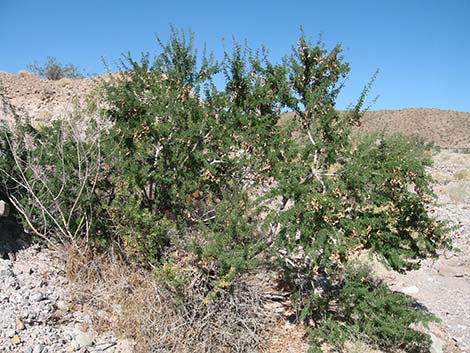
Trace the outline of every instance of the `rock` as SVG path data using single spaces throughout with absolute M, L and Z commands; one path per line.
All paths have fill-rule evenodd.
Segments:
M 135 342 L 133 340 L 127 339 L 123 339 L 119 341 L 118 341 L 114 352 L 117 353 L 133 353 L 134 351 Z
M 34 302 L 39 302 L 48 298 L 41 292 L 37 292 L 30 296 L 30 299 Z
M 19 336 L 18 335 L 14 335 L 11 341 L 14 345 L 17 345 L 21 343 L 21 340 Z
M 14 329 L 10 329 L 5 331 L 5 336 L 11 338 L 16 334 L 16 331 Z
M 35 345 L 33 350 L 32 353 L 43 353 L 45 346 L 41 344 L 36 344 L 38 345 Z
M 68 303 L 62 300 L 60 300 L 55 303 L 55 304 L 57 308 L 58 309 L 64 312 L 68 312 L 69 311 L 69 307 Z
M 400 290 L 403 293 L 409 295 L 417 294 L 419 291 L 418 287 L 414 286 L 409 286 L 411 287 L 405 287 Z
M 434 335 L 433 333 L 429 333 L 430 336 L 432 341 L 432 345 L 430 349 L 430 353 L 443 353 L 444 342 L 439 338 Z
M 24 324 L 20 319 L 16 319 L 16 329 L 17 331 L 21 331 L 25 329 L 25 325 Z
M 9 213 L 9 204 L 2 200 L 0 200 L 0 217 L 8 217 Z
M 84 347 L 91 346 L 94 344 L 94 337 L 92 334 L 85 332 L 81 332 L 75 336 L 75 341 L 80 347 Z
M 72 344 L 68 345 L 66 348 L 66 352 L 74 352 L 76 349 L 74 345 Z

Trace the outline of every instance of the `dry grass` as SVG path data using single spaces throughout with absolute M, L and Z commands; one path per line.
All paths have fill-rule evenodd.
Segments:
M 272 326 L 273 315 L 265 308 L 261 294 L 255 286 L 242 278 L 237 279 L 230 288 L 222 292 L 207 305 L 203 303 L 208 291 L 209 283 L 191 266 L 180 267 L 179 282 L 172 275 L 165 284 L 161 275 L 156 276 L 148 271 L 136 269 L 124 263 L 123 259 L 114 254 L 80 256 L 77 252 L 70 251 L 67 269 L 68 276 L 73 284 L 73 301 L 81 305 L 92 317 L 94 329 L 104 332 L 112 331 L 123 337 L 132 338 L 136 343 L 135 351 L 140 353 L 151 352 L 256 352 L 262 350 Z
M 441 190 L 442 194 L 443 194 L 449 198 L 450 202 L 455 203 L 465 203 L 470 202 L 470 185 L 468 182 L 462 183 L 463 182 L 458 183 L 452 182 L 444 186 L 446 187 Z
M 466 153 L 459 153 L 447 150 L 443 150 L 436 154 L 433 158 L 435 162 L 441 165 L 460 166 L 458 167 L 462 168 L 470 169 L 470 154 Z
M 453 152 L 448 150 L 444 150 L 433 156 L 436 167 L 432 169 L 432 174 L 438 185 L 436 185 L 436 190 L 441 196 L 441 201 L 445 203 L 470 203 L 470 154 Z
M 453 176 L 455 180 L 462 181 L 466 181 L 470 180 L 470 170 L 466 169 L 467 170 L 460 170 L 456 172 L 455 172 Z

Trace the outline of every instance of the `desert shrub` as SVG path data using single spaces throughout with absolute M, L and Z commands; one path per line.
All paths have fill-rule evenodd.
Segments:
M 165 247 L 170 241 L 170 235 L 177 235 L 172 230 L 176 228 L 175 224 L 170 220 L 164 216 L 152 213 L 149 209 L 142 207 L 142 200 L 137 196 L 138 192 L 130 187 L 129 183 L 126 183 L 124 179 L 116 181 L 113 200 L 105 207 L 109 220 L 104 226 L 110 227 L 116 235 L 118 240 L 122 245 L 128 256 L 135 259 L 141 257 L 147 263 L 154 264 L 158 264 L 162 256 L 162 252 Z
M 73 117 L 55 122 L 51 125 L 36 129 L 31 126 L 28 121 L 17 116 L 14 126 L 3 125 L 2 130 L 3 143 L 0 150 L 5 157 L 0 166 L 3 184 L 9 199 L 28 227 L 34 234 L 51 243 L 55 241 L 75 244 L 79 242 L 86 243 L 94 236 L 97 220 L 96 207 L 99 203 L 99 196 L 95 193 L 96 185 L 101 173 L 101 154 L 100 143 L 102 131 L 91 126 L 89 132 L 77 131 L 76 127 L 80 125 Z
M 214 209 L 214 216 L 210 223 L 203 223 L 199 226 L 198 231 L 203 238 L 193 246 L 193 251 L 197 255 L 199 260 L 204 261 L 214 262 L 216 270 L 216 278 L 222 278 L 224 283 L 229 283 L 237 274 L 247 272 L 256 268 L 261 262 L 255 256 L 261 253 L 265 246 L 261 240 L 263 236 L 262 232 L 257 228 L 257 218 L 256 210 L 251 204 L 251 202 L 246 195 L 235 192 L 223 199 Z
M 416 260 L 430 255 L 437 256 L 436 250 L 443 246 L 449 245 L 446 235 L 446 227 L 431 216 L 429 208 L 434 195 L 431 189 L 432 177 L 426 172 L 426 167 L 432 164 L 427 146 L 413 139 L 400 136 L 385 137 L 378 135 L 371 135 L 360 140 L 353 151 L 350 159 L 341 173 L 341 179 L 345 181 L 340 190 L 349 190 L 350 199 L 346 206 L 353 210 L 348 222 L 354 220 L 354 228 L 363 234 L 361 244 L 384 258 L 393 269 L 400 271 L 420 267 Z
M 269 175 L 270 152 L 277 142 L 274 132 L 279 115 L 281 104 L 274 101 L 275 93 L 262 82 L 272 85 L 281 84 L 276 78 L 283 71 L 267 63 L 261 54 L 245 53 L 240 46 L 235 46 L 233 53 L 228 54 L 223 65 L 215 63 L 209 57 L 203 56 L 200 65 L 191 38 L 175 30 L 168 44 L 161 43 L 162 52 L 152 63 L 147 55 L 138 62 L 129 57 L 124 58 L 121 76 L 105 83 L 107 109 L 103 112 L 114 124 L 115 143 L 121 146 L 115 161 L 117 180 L 126 180 L 126 189 L 132 191 L 139 206 L 135 211 L 170 220 L 177 228 L 176 234 L 203 233 L 203 243 L 209 246 L 202 251 L 200 246 L 195 247 L 201 256 L 218 262 L 221 276 L 233 271 L 232 267 L 239 269 L 248 268 L 250 248 L 258 247 L 259 235 L 254 233 L 257 212 L 248 208 L 250 201 L 248 194 Z M 217 91 L 210 76 L 222 69 L 228 81 L 225 91 Z M 138 227 L 133 229 L 136 235 L 149 231 Z M 115 218 L 115 222 L 129 225 L 127 217 L 120 221 Z M 226 211 L 233 212 L 233 217 L 223 218 Z M 255 106 L 254 101 L 262 96 L 264 101 Z M 163 247 L 171 244 L 161 243 Z
M 3 137 L 0 141 L 0 170 L 14 171 L 14 160 L 11 149 L 9 148 L 8 141 L 12 139 L 12 134 L 4 122 L 0 122 L 0 129 Z M 8 200 L 8 190 L 14 190 L 17 184 L 13 180 L 19 176 L 16 174 L 12 174 L 11 177 L 2 173 L 0 175 L 0 199 L 4 200 Z M 1 107 L 4 112 L 8 114 L 13 114 L 15 117 L 15 109 L 8 100 L 4 89 L 0 83 L 0 97 Z
M 49 56 L 44 64 L 40 64 L 39 62 L 35 62 L 29 66 L 28 64 L 28 69 L 32 72 L 36 74 L 40 77 L 50 80 L 60 80 L 64 78 L 72 79 L 76 79 L 83 78 L 83 75 L 80 71 L 75 65 L 71 64 L 64 65 L 58 62 L 56 58 Z
M 10 198 L 34 232 L 46 239 L 55 232 L 64 241 L 83 240 L 96 246 L 116 244 L 123 249 L 129 261 L 155 271 L 165 288 L 178 298 L 174 309 L 205 316 L 205 309 L 189 310 L 187 305 L 218 305 L 229 298 L 242 273 L 254 270 L 261 262 L 276 267 L 284 274 L 286 286 L 296 297 L 299 319 L 322 330 L 313 330 L 313 336 L 342 338 L 348 331 L 364 336 L 382 346 L 413 351 L 416 347 L 404 345 L 393 332 L 402 332 L 405 337 L 416 338 L 421 348 L 430 342 L 409 328 L 409 324 L 430 319 L 427 314 L 411 310 L 406 298 L 386 291 L 384 287 L 363 274 L 345 271 L 353 255 L 364 249 L 373 252 L 394 269 L 402 271 L 419 267 L 418 259 L 437 255 L 437 250 L 448 245 L 444 226 L 427 213 L 433 197 L 425 167 L 430 163 L 425 147 L 414 140 L 376 135 L 359 139 L 351 137 L 351 129 L 359 120 L 370 84 L 366 86 L 352 110 L 340 114 L 334 104 L 350 68 L 342 59 L 339 45 L 328 51 L 319 43 L 314 45 L 302 34 L 292 53 L 280 64 L 271 63 L 266 49 L 252 50 L 236 44 L 219 64 L 208 55 L 197 56 L 192 37 L 173 29 L 168 43 L 160 42 L 160 53 L 152 60 L 146 54 L 138 61 L 129 56 L 122 58 L 122 71 L 103 83 L 104 104 L 100 113 L 108 123 L 103 131 L 96 122 L 81 135 L 69 121 L 38 129 L 26 125 L 1 151 L 8 159 L 2 171 Z M 191 302 L 184 274 L 187 268 L 195 269 L 202 280 L 197 303 Z M 352 324 L 353 318 L 373 315 L 365 302 L 373 302 L 377 313 L 372 322 L 379 328 Z M 225 87 L 218 89 L 212 79 L 217 72 L 225 77 Z M 387 313 L 404 315 L 403 320 L 383 320 Z M 294 112 L 290 121 L 280 121 L 282 111 Z M 187 265 L 174 254 L 185 254 Z M 337 308 L 332 311 L 326 307 L 334 302 Z M 347 305 L 347 300 L 358 305 L 353 309 Z

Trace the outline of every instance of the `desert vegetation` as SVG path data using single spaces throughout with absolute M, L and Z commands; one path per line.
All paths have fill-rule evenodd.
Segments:
M 78 79 L 83 77 L 83 75 L 80 71 L 79 68 L 72 64 L 65 65 L 60 63 L 55 57 L 49 56 L 44 64 L 42 64 L 37 61 L 27 67 L 31 72 L 38 75 L 39 77 L 50 80 L 60 80 L 65 78 L 70 79 Z
M 132 284 L 114 286 L 123 292 L 125 312 L 116 323 L 126 335 L 126 327 L 139 327 L 143 351 L 207 351 L 250 351 L 263 348 L 262 332 L 268 330 L 270 323 L 263 310 L 263 299 L 249 277 L 263 272 L 276 273 L 277 284 L 290 299 L 296 322 L 306 325 L 312 352 L 320 352 L 324 343 L 340 348 L 349 340 L 360 340 L 387 351 L 427 352 L 431 338 L 415 328 L 436 319 L 431 314 L 418 308 L 408 296 L 391 291 L 355 260 L 359 252 L 368 252 L 393 269 L 402 272 L 419 267 L 419 259 L 437 255 L 438 250 L 449 246 L 445 226 L 428 212 L 433 201 L 432 180 L 425 168 L 431 164 L 428 146 L 411 138 L 373 134 L 357 137 L 350 133 L 359 120 L 370 85 L 366 86 L 351 110 L 339 113 L 334 105 L 349 71 L 339 45 L 328 51 L 321 42 L 313 44 L 302 32 L 291 53 L 280 63 L 272 63 L 265 48 L 254 50 L 236 43 L 220 63 L 210 55 L 199 55 L 193 45 L 193 34 L 174 30 L 167 44 L 159 40 L 160 52 L 155 58 L 145 55 L 138 60 L 125 55 L 120 72 L 100 84 L 100 106 L 93 111 L 83 110 L 46 126 L 34 128 L 25 117 L 17 115 L 15 124 L 2 126 L 0 173 L 2 190 L 24 224 L 37 238 L 53 246 L 70 245 L 81 263 L 96 263 L 95 256 L 108 256 L 134 274 Z M 72 275 L 84 282 L 93 277 L 98 286 L 106 272 L 119 283 L 120 276 L 91 265 L 83 269 L 71 262 Z M 222 75 L 226 81 L 222 90 L 214 84 L 214 75 Z M 280 120 L 285 111 L 294 112 L 291 119 Z

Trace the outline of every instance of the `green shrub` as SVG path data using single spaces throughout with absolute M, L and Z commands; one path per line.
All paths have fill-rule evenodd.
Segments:
M 37 62 L 30 65 L 28 65 L 28 69 L 42 78 L 50 80 L 59 80 L 63 78 L 76 79 L 83 78 L 83 75 L 76 66 L 71 64 L 65 65 L 59 63 L 55 57 L 48 56 L 45 64 L 41 64 Z
M 360 250 L 370 250 L 397 271 L 419 267 L 418 259 L 437 255 L 437 249 L 449 246 L 444 226 L 426 212 L 433 198 L 426 167 L 430 162 L 425 147 L 414 140 L 376 135 L 357 139 L 351 138 L 351 128 L 358 122 L 370 84 L 365 87 L 356 104 L 349 112 L 339 113 L 334 104 L 350 68 L 343 61 L 339 44 L 329 52 L 319 43 L 313 46 L 302 34 L 293 52 L 280 64 L 272 64 L 265 49 L 254 51 L 236 44 L 220 64 L 207 55 L 199 57 L 193 45 L 193 36 L 173 30 L 168 44 L 159 41 L 162 50 L 152 62 L 147 54 L 137 61 L 128 56 L 122 59 L 122 71 L 103 83 L 104 103 L 101 114 L 110 124 L 100 125 L 99 120 L 92 119 L 87 130 L 79 134 L 73 120 L 38 129 L 24 123 L 0 148 L 5 159 L 0 166 L 5 189 L 28 226 L 45 239 L 56 233 L 61 241 L 82 241 L 97 247 L 117 243 L 134 262 L 152 267 L 172 285 L 183 287 L 172 269 L 175 259 L 168 254 L 182 252 L 205 280 L 204 303 L 208 305 L 228 292 L 236 276 L 274 258 L 296 298 L 301 319 L 315 327 L 312 337 L 337 337 L 339 342 L 351 334 L 363 336 L 382 347 L 398 347 L 414 353 L 429 344 L 429 340 L 409 328 L 409 324 L 430 320 L 429 314 L 413 310 L 407 297 L 388 292 L 383 285 L 372 280 L 363 272 L 345 271 L 351 258 Z M 226 86 L 220 91 L 213 82 L 214 74 L 223 74 Z M 281 112 L 288 110 L 295 113 L 292 120 L 280 123 Z M 415 346 L 401 342 L 402 337 L 415 340 Z M 357 318 L 365 319 L 363 324 L 352 323 Z
M 347 205 L 351 210 L 351 218 L 354 228 L 362 234 L 361 244 L 384 258 L 393 269 L 403 271 L 419 267 L 419 263 L 414 260 L 428 256 L 437 256 L 436 250 L 443 246 L 449 246 L 445 226 L 430 215 L 429 206 L 434 197 L 431 187 L 432 178 L 425 169 L 432 163 L 426 146 L 409 138 L 399 136 L 385 137 L 378 135 L 371 135 L 360 140 L 351 155 L 350 159 L 342 171 L 341 178 L 345 183 L 340 186 L 341 190 L 349 190 L 350 200 Z
M 156 265 L 160 262 L 163 250 L 169 243 L 172 236 L 175 237 L 175 224 L 164 216 L 152 213 L 149 209 L 142 207 L 142 202 L 137 192 L 131 188 L 130 184 L 121 179 L 115 183 L 115 196 L 106 208 L 109 218 L 109 222 L 105 225 L 111 228 L 118 238 L 128 256 L 142 261 L 146 264 Z

